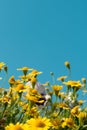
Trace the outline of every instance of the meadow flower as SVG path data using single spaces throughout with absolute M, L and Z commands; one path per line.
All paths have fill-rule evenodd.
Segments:
M 72 118 L 65 118 L 64 122 L 62 124 L 62 128 L 63 128 L 67 127 L 72 129 L 75 128 L 75 124 Z
M 29 101 L 38 102 L 38 98 L 34 96 L 30 95 L 27 94 L 26 97 Z
M 63 86 L 55 85 L 52 86 L 52 87 L 56 96 L 58 96 L 58 92 L 63 88 Z
M 33 130 L 48 130 L 51 126 L 51 124 L 50 119 L 49 119 L 45 117 L 41 118 L 43 117 L 40 117 L 36 118 L 32 118 L 26 122 L 28 123 L 30 129 Z
M 69 109 L 69 106 L 65 103 L 61 102 L 59 103 L 58 104 L 59 108 L 67 110 Z
M 35 106 L 33 107 L 32 107 L 29 114 L 32 116 L 30 117 L 37 117 L 39 114 L 38 108 Z
M 28 80 L 27 75 L 23 75 L 18 77 L 24 82 L 28 82 Z
M 22 70 L 24 75 L 26 75 L 29 70 L 34 70 L 31 68 L 29 68 L 25 66 L 21 68 L 16 69 L 18 70 Z
M 64 82 L 62 83 L 70 87 L 71 88 L 75 88 L 77 90 L 81 88 L 83 85 L 79 82 L 81 81 L 76 81 L 70 80 L 66 82 Z
M 6 95 L 4 95 L 1 99 L 0 97 L 0 102 L 5 103 L 10 103 L 11 101 L 10 97 L 9 97 Z
M 62 121 L 61 123 L 61 119 L 55 118 L 51 120 L 52 126 L 53 129 L 58 130 L 60 129 Z
M 9 125 L 5 127 L 5 130 L 25 130 L 27 129 L 24 129 L 23 124 L 18 123 L 14 125 L 15 124 L 10 123 Z
M 15 79 L 13 74 L 9 79 L 8 81 L 11 86 L 15 84 Z
M 78 116 L 79 120 L 79 123 L 83 123 L 86 118 L 87 120 L 87 113 L 83 111 L 81 112 L 80 112 Z
M 63 82 L 64 82 L 64 80 L 68 77 L 66 76 L 62 76 L 56 79 L 59 80 Z
M 79 106 L 75 106 L 75 107 L 71 109 L 71 115 L 75 116 L 73 117 L 78 117 L 79 113 L 80 113 Z
M 40 74 L 42 74 L 42 72 L 38 71 L 34 69 L 34 71 L 33 69 L 31 73 L 29 73 L 30 75 L 35 77 L 36 76 Z
M 26 76 L 26 80 L 27 82 L 31 80 L 33 80 L 31 79 L 38 77 L 36 76 L 43 73 L 36 70 L 32 70 L 31 72 L 26 75 L 24 76 Z
M 27 86 L 22 83 L 18 83 L 20 84 L 16 85 L 13 89 L 18 92 L 21 93 L 21 92 L 25 92 L 27 88 Z
M 33 102 L 39 105 L 39 104 L 43 104 L 45 101 L 44 97 L 40 94 L 39 94 L 37 90 L 32 88 L 29 88 L 28 92 L 26 93 L 25 98 L 29 99 L 28 100 Z

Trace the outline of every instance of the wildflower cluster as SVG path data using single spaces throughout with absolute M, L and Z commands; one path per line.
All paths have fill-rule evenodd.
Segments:
M 9 83 L 8 89 L 4 87 L 0 86 L 0 130 L 86 130 L 87 128 L 87 110 L 86 101 L 81 99 L 80 100 L 81 96 L 82 95 L 86 94 L 87 90 L 86 89 L 86 78 L 82 78 L 81 80 L 77 81 L 70 79 L 71 69 L 69 61 L 65 62 L 65 65 L 69 71 L 69 75 L 67 76 L 62 76 L 57 78 L 55 83 L 45 82 L 47 83 L 41 84 L 38 80 L 38 75 L 43 73 L 28 67 L 19 68 L 16 70 L 24 72 L 23 73 L 23 75 L 19 76 L 16 80 L 14 75 L 11 76 L 8 80 L 8 85 Z M 8 68 L 4 62 L 0 62 L 0 72 L 5 71 L 6 75 L 8 74 Z M 54 79 L 54 75 L 51 71 L 51 75 Z M 0 76 L 0 80 L 3 80 L 2 76 L 1 78 Z

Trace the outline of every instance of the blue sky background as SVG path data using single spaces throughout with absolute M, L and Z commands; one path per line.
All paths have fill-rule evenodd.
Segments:
M 16 71 L 17 68 L 25 66 L 31 67 L 43 72 L 43 74 L 39 76 L 39 80 L 43 83 L 47 81 L 51 80 L 50 72 L 52 71 L 56 74 L 55 75 L 56 78 L 62 75 L 66 75 L 68 71 L 67 70 L 64 65 L 64 61 L 69 61 L 71 63 L 72 73 L 72 79 L 74 80 L 78 80 L 82 78 L 82 77 L 86 77 L 87 79 L 87 1 L 85 0 L 84 1 L 80 0 L 65 0 L 24 0 L 14 0 L 16 1 L 10 0 L 3 0 L 5 1 L 0 1 L 0 61 L 4 62 L 8 65 L 9 69 L 9 75 L 15 75 L 16 77 L 21 74 L 19 73 L 21 72 Z

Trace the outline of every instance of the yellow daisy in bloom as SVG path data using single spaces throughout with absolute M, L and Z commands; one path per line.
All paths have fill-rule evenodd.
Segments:
M 71 109 L 71 115 L 78 117 L 79 113 L 80 113 L 79 106 L 75 106 L 75 107 Z
M 80 112 L 78 116 L 80 124 L 82 121 L 83 123 L 86 118 L 87 120 L 87 113 L 83 111 L 84 112 Z
M 19 83 L 15 88 L 14 86 L 14 90 L 20 92 L 18 93 L 22 92 L 25 92 L 27 88 L 27 86 L 21 83 Z
M 34 70 L 31 68 L 29 68 L 25 66 L 26 67 L 19 68 L 16 70 L 22 70 L 24 74 L 25 76 L 29 70 Z
M 18 77 L 24 82 L 27 82 L 28 80 L 28 79 L 27 75 L 23 75 L 21 76 Z
M 56 95 L 58 95 L 59 91 L 63 88 L 63 86 L 55 85 L 52 86 L 52 87 Z
M 32 116 L 30 117 L 37 117 L 39 114 L 38 108 L 36 107 L 32 107 L 29 114 Z
M 26 95 L 25 98 L 26 98 L 30 101 L 37 102 L 38 100 L 38 98 L 34 96 L 28 95 Z
M 56 79 L 59 80 L 63 82 L 64 82 L 64 80 L 68 77 L 66 76 L 62 76 Z
M 46 117 L 41 118 L 43 117 L 40 117 L 36 118 L 32 118 L 29 120 L 27 122 L 29 126 L 30 130 L 47 130 L 51 127 L 51 123 L 49 118 L 48 120 Z
M 65 103 L 61 102 L 59 103 L 58 104 L 59 108 L 68 110 L 69 108 L 67 104 Z
M 67 82 L 64 82 L 62 83 L 72 88 L 76 88 L 77 91 L 81 86 L 84 86 L 79 82 L 81 81 L 75 81 L 71 80 Z
M 31 70 L 33 71 L 29 74 L 32 76 L 35 76 L 41 74 L 42 74 L 42 72 L 35 70 Z
M 67 125 L 67 127 L 72 129 L 73 128 L 75 127 L 75 124 L 72 118 L 65 118 L 64 122 L 62 124 L 62 128 L 65 128 Z
M 30 101 L 37 103 L 43 103 L 44 101 L 42 97 L 42 95 L 40 95 L 36 89 L 30 88 L 29 88 L 25 96 L 25 98 L 29 100 Z
M 4 96 L 1 98 L 0 97 L 0 102 L 6 103 L 10 103 L 11 102 L 10 98 L 6 95 Z
M 61 125 L 61 119 L 60 119 L 55 118 L 51 120 L 52 126 L 53 129 L 58 130 L 59 130 L 59 129 Z
M 13 74 L 9 79 L 8 81 L 11 86 L 15 84 L 15 79 Z
M 5 127 L 5 130 L 27 130 L 23 128 L 23 124 L 20 124 L 18 123 L 14 125 L 15 124 L 10 123 L 9 125 Z

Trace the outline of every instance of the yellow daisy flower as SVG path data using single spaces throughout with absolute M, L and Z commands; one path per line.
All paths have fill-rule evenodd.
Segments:
M 29 68 L 25 66 L 26 67 L 19 68 L 16 70 L 22 70 L 24 74 L 25 76 L 29 70 L 34 70 L 31 68 Z
M 84 122 L 84 121 L 87 117 L 87 113 L 83 111 L 84 112 L 80 112 L 78 116 L 79 120 L 79 123 Z
M 27 86 L 22 83 L 17 84 L 19 85 L 15 85 L 17 86 L 13 88 L 14 90 L 20 92 L 18 93 L 23 92 L 27 91 L 28 86 Z
M 76 107 L 72 108 L 71 113 L 71 115 L 78 117 L 79 113 L 80 113 L 79 106 L 74 106 Z
M 72 128 L 75 127 L 75 124 L 72 118 L 65 118 L 64 122 L 62 124 L 62 128 L 65 128 L 67 125 L 68 128 Z
M 64 80 L 68 77 L 66 76 L 62 76 L 56 79 L 59 80 L 63 82 L 64 82 Z
M 42 72 L 35 70 L 31 70 L 33 71 L 29 74 L 32 76 L 35 76 L 41 74 L 42 74 Z
M 15 84 L 15 79 L 13 74 L 9 79 L 8 81 L 11 86 Z
M 58 104 L 59 108 L 68 110 L 69 108 L 67 104 L 65 103 L 61 102 L 59 103 Z
M 56 95 L 58 95 L 59 91 L 63 88 L 63 86 L 55 85 L 52 86 L 52 87 Z
M 52 128 L 56 130 L 60 130 L 59 129 L 61 125 L 61 119 L 60 119 L 55 118 L 51 120 L 52 124 Z
M 15 124 L 10 123 L 9 125 L 5 127 L 5 130 L 26 130 L 23 128 L 23 124 L 20 124 L 18 123 L 14 125 Z
M 40 117 L 36 118 L 32 118 L 26 122 L 28 123 L 30 129 L 33 130 L 47 130 L 51 127 L 51 123 L 49 118 L 48 120 L 46 117 L 41 118 L 43 117 Z
M 72 88 L 75 88 L 77 90 L 84 85 L 79 82 L 81 81 L 77 81 L 69 80 L 70 81 L 64 82 L 62 83 Z

